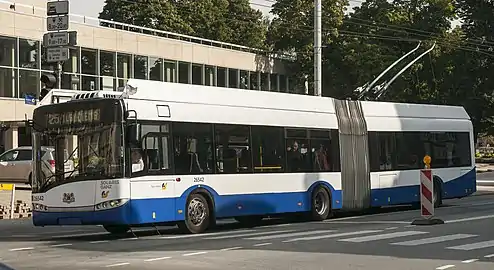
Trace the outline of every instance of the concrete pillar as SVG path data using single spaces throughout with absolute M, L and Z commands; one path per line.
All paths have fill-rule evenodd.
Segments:
M 16 127 L 11 127 L 11 128 L 6 131 L 5 130 L 5 135 L 4 140 L 5 150 L 9 150 L 18 147 L 18 128 Z

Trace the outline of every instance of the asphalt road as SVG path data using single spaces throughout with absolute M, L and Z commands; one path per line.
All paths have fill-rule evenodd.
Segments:
M 171 269 L 175 270 L 204 269 L 271 269 L 275 270 L 298 269 L 378 270 L 387 269 L 416 270 L 474 270 L 494 270 L 494 236 L 492 224 L 494 220 L 494 193 L 485 195 L 474 196 L 460 200 L 445 201 L 445 206 L 436 210 L 436 216 L 444 220 L 446 224 L 431 226 L 411 226 L 411 221 L 419 216 L 418 210 L 402 209 L 390 209 L 366 215 L 354 216 L 341 216 L 322 222 L 295 222 L 288 220 L 269 220 L 259 227 L 243 228 L 233 221 L 222 222 L 215 231 L 200 235 L 179 234 L 175 228 L 160 228 L 160 234 L 155 230 L 136 230 L 136 238 L 132 234 L 118 238 L 107 234 L 101 227 L 95 226 L 54 227 L 38 228 L 33 227 L 30 220 L 0 220 L 0 262 L 15 269 L 99 269 L 103 268 L 118 269 Z

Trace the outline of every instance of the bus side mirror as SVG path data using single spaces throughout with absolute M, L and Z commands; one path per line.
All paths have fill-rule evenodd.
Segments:
M 130 143 L 138 144 L 140 140 L 140 124 L 132 124 L 127 127 L 127 142 Z

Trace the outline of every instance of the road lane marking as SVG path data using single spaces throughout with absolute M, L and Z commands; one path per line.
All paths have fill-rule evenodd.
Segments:
M 159 237 L 162 239 L 178 239 L 185 238 L 200 237 L 204 237 L 218 235 L 228 235 L 243 232 L 253 232 L 256 230 L 234 230 L 236 231 L 220 232 L 211 233 L 197 234 L 189 234 L 177 235 L 165 236 Z
M 318 236 L 307 237 L 291 239 L 283 241 L 281 241 L 285 243 L 299 241 L 306 241 L 323 239 L 332 238 L 343 237 L 356 235 L 361 234 L 373 233 L 382 232 L 382 230 L 363 230 L 365 231 L 349 232 L 343 233 L 333 234 Z
M 21 248 L 9 249 L 9 251 L 19 251 L 32 250 L 35 248 L 33 247 L 24 247 L 26 248 Z
M 494 218 L 494 215 L 484 215 L 486 216 L 481 216 L 466 218 L 452 220 L 448 220 L 444 222 L 446 223 L 458 223 L 462 222 L 478 220 Z
M 120 263 L 109 265 L 104 266 L 108 268 L 109 267 L 114 267 L 128 265 L 131 263 L 126 262 L 124 263 Z
M 490 240 L 490 241 L 477 242 L 477 243 L 461 245 L 457 246 L 448 247 L 445 249 L 461 250 L 468 251 L 472 250 L 485 248 L 492 247 L 494 246 L 494 240 Z
M 271 239 L 282 238 L 291 237 L 308 235 L 317 234 L 334 232 L 334 230 L 315 230 L 317 231 L 299 232 L 289 233 L 272 235 L 264 236 L 260 236 L 247 238 L 243 238 L 243 239 L 252 240 L 267 240 Z
M 162 260 L 171 259 L 171 257 L 158 257 L 160 258 L 155 258 L 144 260 L 145 262 L 149 262 Z
M 224 248 L 219 251 L 228 251 L 235 250 L 243 248 L 239 246 L 240 247 L 236 247 Z
M 455 234 L 451 235 L 448 235 L 436 237 L 428 238 L 421 239 L 408 241 L 393 243 L 391 243 L 391 245 L 412 246 L 413 246 L 436 243 L 455 240 L 464 239 L 478 236 L 479 235 L 465 234 Z
M 286 233 L 296 231 L 294 230 L 281 230 L 279 231 L 269 231 L 254 233 L 243 234 L 233 235 L 227 235 L 215 237 L 211 237 L 205 238 L 203 239 L 210 240 L 226 239 L 231 238 L 239 238 L 244 237 L 257 236 L 273 234 L 280 233 Z
M 110 241 L 108 240 L 101 240 L 97 241 L 91 241 L 90 244 L 91 244 L 106 243 Z
M 456 266 L 454 265 L 446 265 L 438 267 L 437 266 L 436 270 L 443 270 L 448 269 Z
M 483 256 L 486 258 L 490 258 L 494 257 L 494 254 L 491 254 Z
M 181 255 L 183 256 L 191 256 L 204 254 L 208 253 L 207 251 L 203 251 L 201 252 L 197 252 L 185 254 Z
M 338 240 L 338 241 L 351 242 L 357 243 L 373 241 L 380 240 L 389 239 L 399 237 L 410 236 L 423 234 L 427 234 L 429 232 L 415 231 L 405 231 L 403 232 L 398 232 L 392 233 L 382 234 L 367 236 L 352 238 Z
M 399 228 L 397 227 L 389 227 L 384 230 L 394 230 Z
M 64 244 L 57 244 L 49 246 L 51 247 L 62 247 L 67 246 L 71 246 L 74 244 L 68 243 Z
M 322 222 L 331 223 L 350 224 L 408 224 L 411 222 L 407 221 L 384 221 L 386 220 L 380 221 L 340 221 L 334 220 L 336 221 L 324 221 Z
M 137 240 L 140 238 L 134 237 L 133 238 L 129 238 L 117 239 L 119 240 L 126 241 Z
M 255 244 L 252 246 L 256 247 L 263 246 L 271 245 L 273 243 L 261 243 L 259 244 Z
M 479 260 L 477 259 L 468 259 L 470 260 L 465 260 L 461 262 L 463 263 L 471 263 Z

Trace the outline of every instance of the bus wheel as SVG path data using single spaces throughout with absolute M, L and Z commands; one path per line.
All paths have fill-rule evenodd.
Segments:
M 434 207 L 437 208 L 441 206 L 442 204 L 442 196 L 441 185 L 439 181 L 434 181 L 433 186 L 434 184 L 433 201 Z
M 179 223 L 179 228 L 184 229 L 192 233 L 201 233 L 208 229 L 211 222 L 210 211 L 208 203 L 204 196 L 200 194 L 196 193 L 191 195 L 190 195 L 187 201 L 187 204 L 185 216 L 185 222 Z
M 106 231 L 112 234 L 118 235 L 127 233 L 130 229 L 130 227 L 125 225 L 105 225 L 103 226 Z
M 312 193 L 311 204 L 311 218 L 312 220 L 321 221 L 327 219 L 330 215 L 332 211 L 331 208 L 330 196 L 327 190 L 322 186 L 318 186 Z

